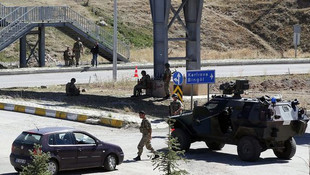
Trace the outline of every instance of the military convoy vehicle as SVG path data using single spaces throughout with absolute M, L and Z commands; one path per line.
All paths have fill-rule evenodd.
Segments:
M 304 134 L 307 127 L 307 123 L 309 119 L 306 114 L 306 110 L 298 107 L 298 102 L 296 99 L 292 101 L 284 101 L 279 98 L 272 98 L 265 96 L 256 99 L 242 98 L 241 95 L 243 91 L 249 89 L 249 84 L 248 80 L 238 80 L 235 82 L 225 83 L 220 86 L 220 90 L 223 90 L 223 95 L 217 96 L 213 96 L 211 100 L 202 106 L 195 106 L 192 112 L 184 113 L 177 116 L 171 116 L 169 121 L 172 122 L 172 136 L 178 138 L 181 150 L 189 150 L 191 143 L 198 141 L 204 141 L 210 150 L 219 150 L 223 148 L 225 144 L 230 144 L 237 145 L 237 151 L 240 159 L 246 161 L 257 161 L 264 150 L 273 149 L 274 154 L 281 159 L 290 159 L 295 155 L 296 149 L 296 143 L 293 136 Z

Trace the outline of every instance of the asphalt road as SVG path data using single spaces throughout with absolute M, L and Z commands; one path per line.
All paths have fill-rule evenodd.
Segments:
M 17 113 L 4 111 L 0 111 L 0 133 L 1 137 L 0 152 L 0 174 L 16 174 L 9 161 L 9 156 L 11 148 L 11 144 L 16 137 L 23 131 L 37 127 L 54 126 L 69 126 L 86 130 L 102 140 L 116 144 L 121 146 L 125 154 L 125 159 L 124 163 L 118 166 L 116 171 L 110 172 L 103 172 L 100 168 L 74 171 L 69 171 L 61 173 L 66 175 L 73 174 L 81 174 L 92 175 L 96 174 L 115 175 L 157 175 L 161 173 L 153 169 L 152 164 L 148 157 L 149 153 L 145 150 L 142 157 L 143 161 L 133 162 L 132 158 L 136 156 L 137 151 L 136 147 L 141 136 L 137 128 L 118 129 L 69 121 L 51 118 L 40 117 L 27 114 Z M 307 132 L 304 136 L 295 138 L 297 143 L 297 150 L 295 156 L 290 160 L 280 160 L 276 158 L 271 150 L 267 150 L 261 154 L 261 158 L 256 162 L 244 162 L 240 160 L 237 155 L 236 146 L 229 145 L 225 145 L 222 151 L 211 151 L 207 149 L 204 143 L 200 142 L 192 144 L 190 151 L 186 155 L 188 163 L 181 163 L 181 168 L 185 169 L 193 175 L 200 175 L 213 174 L 222 175 L 226 174 L 235 175 L 259 175 L 263 174 L 300 175 L 309 175 L 310 127 L 307 127 Z M 162 129 L 154 129 L 152 143 L 155 149 L 162 149 L 166 147 L 165 142 L 165 137 L 167 133 L 167 128 Z
M 46 73 L 34 74 L 12 75 L 4 75 L 0 76 L 0 88 L 19 87 L 30 87 L 46 85 L 66 84 L 73 76 L 77 79 L 77 83 L 81 83 L 100 82 L 112 81 L 112 70 L 106 70 L 90 71 L 86 68 L 85 71 L 76 72 Z M 239 77 L 246 76 L 269 75 L 301 74 L 310 73 L 310 64 L 268 64 L 263 65 L 251 65 L 229 66 L 218 66 L 202 67 L 201 70 L 212 70 L 214 69 L 216 73 L 216 77 Z M 134 69 L 130 70 L 117 70 L 117 81 L 130 80 L 134 80 Z M 183 74 L 186 74 L 186 71 L 184 67 L 180 68 L 175 69 Z M 145 69 L 147 73 L 153 76 L 153 69 Z M 139 77 L 141 70 L 139 70 Z

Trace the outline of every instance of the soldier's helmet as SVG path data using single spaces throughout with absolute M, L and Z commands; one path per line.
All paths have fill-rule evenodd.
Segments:
M 168 68 L 170 67 L 170 64 L 169 63 L 165 63 L 165 67 Z
M 173 96 L 171 97 L 176 97 L 177 98 L 178 97 L 176 93 L 175 93 L 171 95 Z
M 146 75 L 146 71 L 144 70 L 142 70 L 141 73 L 142 75 Z
M 142 110 L 138 112 L 140 113 L 138 114 L 144 114 L 146 113 Z
M 71 80 L 72 83 L 75 83 L 76 81 L 75 77 L 74 79 L 73 77 Z

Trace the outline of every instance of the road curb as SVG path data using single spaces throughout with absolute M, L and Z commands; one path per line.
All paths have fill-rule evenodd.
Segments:
M 75 121 L 90 124 L 87 122 L 89 119 L 93 119 L 89 116 L 84 114 L 78 114 L 67 112 L 42 108 L 36 107 L 32 107 L 20 105 L 5 103 L 0 103 L 0 110 L 13 111 L 23 113 L 31 114 L 35 115 L 48 117 L 62 119 L 73 121 Z M 101 118 L 96 122 L 94 123 L 98 124 L 117 128 L 119 128 L 123 127 L 124 123 L 124 121 L 115 119 L 107 118 Z

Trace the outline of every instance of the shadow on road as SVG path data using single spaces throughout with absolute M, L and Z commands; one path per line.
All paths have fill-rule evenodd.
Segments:
M 66 96 L 65 93 L 59 92 L 46 92 L 24 91 L 19 91 L 8 89 L 1 89 L 0 95 L 10 96 L 10 97 L 27 99 L 31 99 L 39 101 L 37 103 L 44 106 L 61 107 L 71 107 L 75 106 L 86 107 L 92 109 L 97 109 L 114 112 L 118 112 L 122 111 L 124 112 L 127 108 L 131 112 L 137 113 L 141 110 L 145 110 L 147 114 L 155 117 L 163 118 L 168 116 L 168 106 L 166 105 L 170 103 L 169 99 L 165 105 L 163 102 L 159 103 L 154 100 L 156 98 L 144 96 L 132 98 L 130 97 L 119 97 L 110 95 L 98 94 L 83 94 L 79 96 Z
M 246 162 L 239 159 L 237 154 L 232 154 L 220 152 L 213 151 L 206 148 L 202 148 L 204 149 L 190 149 L 185 155 L 186 159 L 191 159 L 209 162 L 213 162 L 231 165 L 234 166 L 250 166 L 266 164 L 273 164 L 288 163 L 288 161 L 286 160 L 281 160 L 276 158 L 260 158 L 258 161 L 254 162 Z

